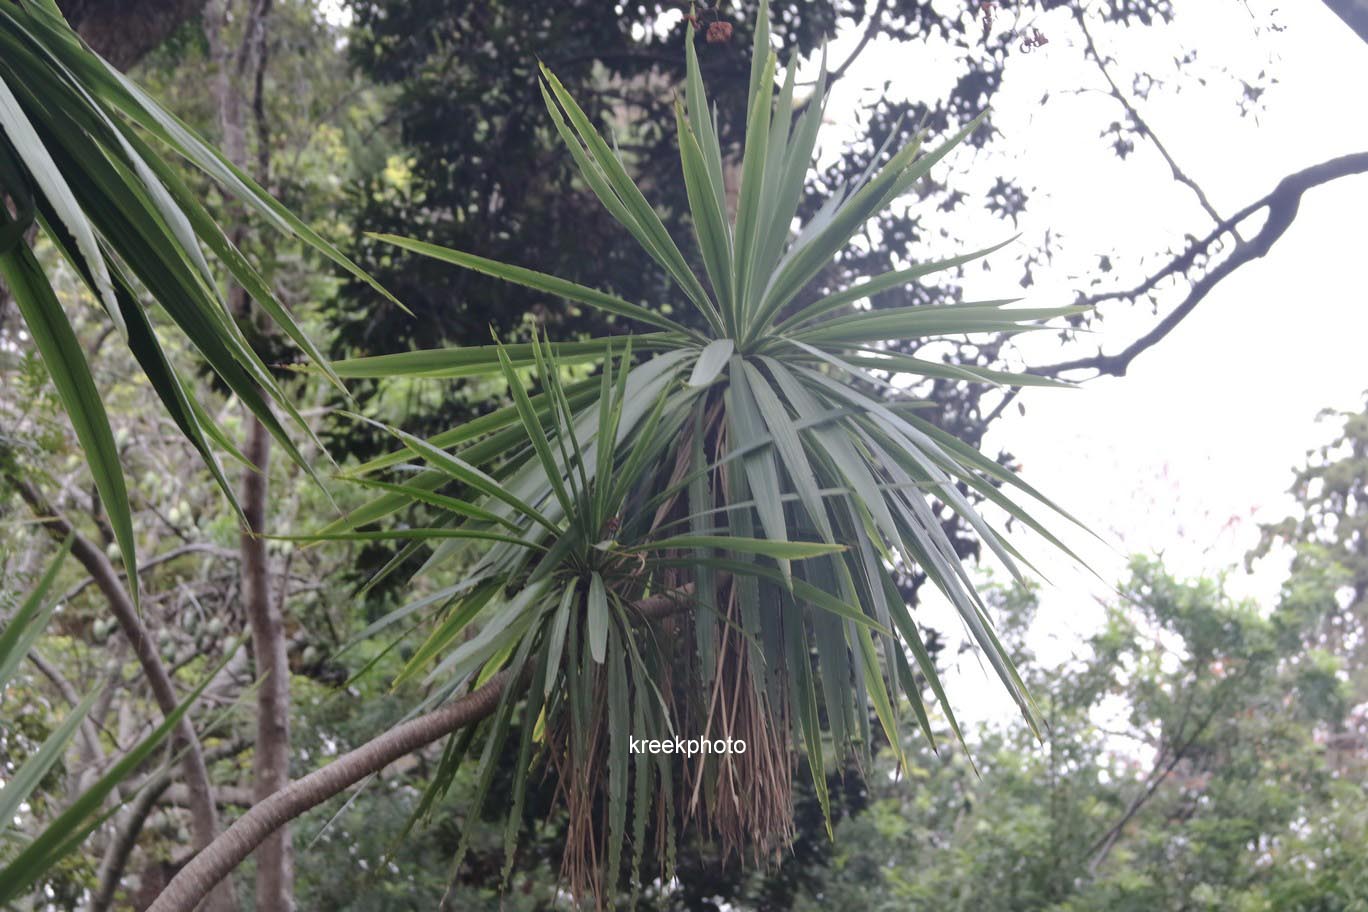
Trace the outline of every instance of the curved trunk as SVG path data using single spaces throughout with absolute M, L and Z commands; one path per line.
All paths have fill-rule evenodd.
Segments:
M 159 708 L 165 715 L 174 712 L 180 702 L 153 640 L 143 623 L 112 563 L 98 546 L 75 531 L 69 520 L 54 509 L 29 482 L 11 474 L 10 480 L 38 519 L 60 541 L 72 537 L 71 552 L 87 571 L 106 599 L 122 631 L 132 648 Z M 180 763 L 188 791 L 194 844 L 197 849 L 204 849 L 215 841 L 218 834 L 217 812 L 201 746 L 188 715 L 182 717 L 173 734 L 181 758 Z M 230 912 L 235 907 L 229 885 L 214 892 L 208 907 L 214 912 Z
M 496 710 L 506 688 L 511 684 L 507 670 L 495 674 L 482 687 L 432 712 L 401 724 L 261 800 L 237 820 L 209 847 L 178 872 L 147 912 L 190 912 L 209 891 L 271 835 L 292 820 L 409 753 L 430 744 L 459 729 L 488 717 Z M 683 610 L 692 602 L 693 587 L 691 583 L 676 590 L 654 595 L 634 605 L 644 619 L 658 619 Z

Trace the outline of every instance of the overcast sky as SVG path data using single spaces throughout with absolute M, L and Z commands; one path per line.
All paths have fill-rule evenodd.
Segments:
M 1257 524 L 1287 515 L 1292 468 L 1333 434 L 1333 425 L 1315 420 L 1322 407 L 1357 408 L 1368 385 L 1368 298 L 1364 277 L 1368 177 L 1356 177 L 1308 193 L 1295 224 L 1270 253 L 1225 281 L 1163 342 L 1138 359 L 1124 378 L 1099 380 L 1075 391 L 1033 390 L 991 431 L 986 448 L 1010 448 L 1030 482 L 1063 502 L 1106 541 L 1069 538 L 1104 580 L 1118 581 L 1130 553 L 1161 553 L 1176 573 L 1213 573 L 1237 565 L 1258 537 Z M 1276 16 L 1284 31 L 1255 33 L 1274 3 L 1209 0 L 1179 5 L 1179 20 L 1170 27 L 1093 30 L 1103 52 L 1115 58 L 1113 74 L 1124 88 L 1142 71 L 1166 82 L 1138 104 L 1150 125 L 1223 216 L 1263 197 L 1283 174 L 1349 152 L 1368 150 L 1368 121 L 1357 87 L 1368 85 L 1368 48 L 1319 2 L 1284 4 Z M 1121 162 L 1097 133 L 1122 113 L 1083 50 L 1081 35 L 1062 11 L 1037 18 L 1050 43 L 1011 65 L 1004 88 L 992 102 L 1003 151 L 1030 196 L 1020 227 L 1027 240 L 1053 230 L 1063 252 L 1026 293 L 1031 306 L 1067 304 L 1101 253 L 1119 253 L 1117 283 L 1140 277 L 1134 255 L 1144 253 L 1151 268 L 1170 242 L 1213 227 L 1189 190 L 1175 183 L 1159 154 L 1141 141 L 1130 159 Z M 1049 576 L 1034 645 L 1049 660 L 1068 656 L 1101 618 L 1093 597 L 1106 595 L 1105 585 L 1038 546 L 1029 551 Z M 887 80 L 935 93 L 950 71 L 934 55 L 876 43 L 840 85 L 830 111 L 849 112 Z M 1006 694 L 968 657 L 955 672 L 957 711 L 999 720 L 1014 714 Z M 1154 317 L 1113 307 L 1089 346 L 1115 352 L 1153 323 Z M 965 281 L 969 300 L 1018 296 L 1021 271 L 1009 261 Z M 1251 75 L 1268 66 L 1276 78 L 1257 117 L 1240 117 L 1237 85 L 1222 70 Z M 1267 560 L 1251 577 L 1237 571 L 1229 578 L 1232 591 L 1270 601 L 1287 564 Z M 1033 364 L 1061 360 L 1056 336 L 1042 333 L 1023 344 L 1022 359 Z M 958 625 L 946 609 L 927 606 L 930 623 L 953 633 Z M 979 214 L 985 246 L 1012 231 Z M 1198 60 L 1178 71 L 1174 60 L 1193 47 Z M 987 162 L 976 170 L 984 176 L 1003 171 L 1003 162 Z M 1246 237 L 1256 232 L 1260 217 L 1247 223 Z

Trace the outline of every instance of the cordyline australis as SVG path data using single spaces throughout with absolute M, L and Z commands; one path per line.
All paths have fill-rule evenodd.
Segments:
M 953 511 L 1015 575 L 1020 556 L 971 506 L 962 485 L 1063 548 L 1006 490 L 1013 489 L 1057 509 L 1012 473 L 918 413 L 926 406 L 889 385 L 892 373 L 1010 385 L 1061 385 L 1042 378 L 930 361 L 902 353 L 910 345 L 948 335 L 1027 332 L 1080 308 L 1012 308 L 1008 300 L 871 310 L 862 301 L 997 249 L 892 271 L 837 290 L 823 286 L 828 266 L 851 239 L 980 124 L 981 116 L 928 155 L 919 144 L 880 149 L 864 174 L 835 194 L 792 234 L 826 101 L 826 75 L 795 117 L 795 61 L 778 81 L 765 10 L 756 25 L 740 183 L 734 214 L 728 211 L 722 152 L 689 28 L 686 88 L 676 112 L 682 165 L 703 274 L 697 274 L 630 177 L 622 159 L 552 73 L 542 67 L 541 87 L 552 123 L 579 167 L 580 177 L 678 289 L 670 308 L 645 306 L 560 278 L 403 238 L 381 240 L 621 317 L 623 334 L 569 342 L 533 341 L 362 358 L 333 364 L 339 378 L 500 378 L 509 386 L 511 405 L 427 440 L 390 428 L 404 448 L 349 473 L 378 497 L 306 540 L 407 540 L 383 576 L 430 548 L 422 569 L 469 567 L 462 581 L 424 596 L 371 626 L 367 637 L 427 611 L 429 634 L 398 676 L 431 688 L 417 718 L 298 782 L 249 815 L 175 879 L 154 910 L 180 909 L 251 849 L 250 840 L 408 750 L 457 730 L 414 817 L 427 818 L 463 762 L 477 764 L 477 793 L 467 817 L 479 814 L 508 739 L 518 747 L 505 834 L 509 870 L 531 775 L 552 774 L 569 822 L 562 874 L 575 896 L 610 905 L 620 889 L 639 890 L 648 831 L 667 877 L 677 828 L 687 823 L 717 838 L 725 851 L 763 862 L 792 838 L 792 774 L 801 751 L 827 815 L 826 761 L 852 755 L 867 764 L 877 725 L 896 754 L 903 701 L 928 739 L 934 736 L 917 675 L 927 683 L 957 740 L 961 734 L 921 634 L 894 578 L 916 568 L 948 598 L 1033 729 L 1038 717 L 941 523 Z M 629 738 L 667 739 L 675 734 L 746 741 L 746 753 L 687 758 L 628 753 Z M 648 624 L 640 605 L 688 587 L 691 610 Z M 356 531 L 403 509 L 429 517 L 425 525 L 393 531 Z M 417 457 L 425 469 L 380 480 L 383 471 Z M 596 365 L 598 376 L 570 381 L 563 367 Z

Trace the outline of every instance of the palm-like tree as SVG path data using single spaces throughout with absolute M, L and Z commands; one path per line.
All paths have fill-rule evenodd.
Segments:
M 895 354 L 889 346 L 953 335 L 1026 332 L 1075 308 L 1020 309 L 1001 301 L 873 310 L 860 305 L 868 297 L 991 251 L 890 272 L 836 291 L 813 288 L 814 280 L 870 219 L 905 193 L 981 122 L 978 118 L 933 152 L 919 156 L 920 144 L 881 150 L 863 176 L 837 192 L 792 235 L 826 100 L 824 74 L 800 115 L 793 117 L 796 61 L 790 61 L 775 98 L 776 67 L 763 8 L 757 28 L 739 193 L 730 218 L 721 151 L 689 30 L 686 93 L 676 112 L 683 173 L 705 276 L 696 275 L 612 148 L 549 69 L 540 72 L 549 117 L 588 186 L 671 280 L 696 320 L 514 265 L 388 235 L 382 240 L 643 324 L 653 330 L 571 342 L 545 340 L 361 358 L 333 365 L 340 377 L 502 377 L 513 404 L 426 441 L 393 429 L 406 448 L 351 473 L 380 496 L 316 538 L 410 538 L 393 567 L 428 545 L 426 568 L 463 560 L 471 567 L 463 580 L 398 610 L 374 629 L 429 612 L 431 633 L 403 671 L 434 685 L 425 707 L 501 673 L 512 683 L 478 742 L 473 728 L 453 741 L 432 788 L 439 795 L 469 751 L 480 747 L 481 803 L 517 716 L 520 745 L 508 829 L 511 849 L 531 764 L 540 755 L 556 770 L 572 824 L 564 868 L 575 891 L 603 896 L 617 885 L 627 845 L 635 881 L 650 815 L 693 818 L 734 850 L 764 856 L 791 836 L 791 746 L 804 753 L 818 797 L 826 809 L 825 761 L 832 755 L 868 755 L 878 727 L 896 752 L 901 692 L 927 738 L 933 733 L 920 683 L 925 680 L 958 738 L 958 727 L 917 623 L 895 584 L 895 573 L 917 567 L 952 603 L 1029 724 L 1037 725 L 1034 709 L 942 525 L 942 507 L 954 512 L 1014 574 L 1020 556 L 972 506 L 967 489 L 1058 543 L 1005 489 L 1043 499 L 1014 474 L 932 423 L 888 378 L 903 373 L 1007 385 L 1047 381 Z M 674 737 L 746 740 L 747 753 L 676 759 L 630 753 L 628 737 Z M 426 509 L 431 524 L 392 532 L 356 531 L 398 510 Z M 599 377 L 568 382 L 562 366 L 597 364 Z M 415 457 L 424 468 L 382 482 L 377 475 Z M 661 599 L 682 609 L 661 621 Z
M 899 373 L 1013 385 L 1043 380 L 914 358 L 888 346 L 950 335 L 1027 331 L 1073 308 L 1019 309 L 1000 301 L 878 310 L 861 306 L 866 298 L 991 251 L 891 272 L 839 290 L 813 287 L 832 258 L 979 124 L 976 120 L 934 152 L 882 148 L 867 171 L 792 233 L 826 100 L 825 77 L 795 119 L 795 64 L 790 61 L 778 93 L 765 13 L 757 26 L 739 196 L 729 212 L 721 150 L 689 32 L 686 96 L 678 111 L 681 159 L 704 275 L 695 274 L 612 148 L 550 71 L 541 71 L 549 116 L 589 187 L 679 290 L 680 305 L 651 307 L 526 269 L 394 237 L 394 244 L 611 313 L 652 330 L 571 342 L 533 341 L 367 358 L 328 365 L 158 147 L 183 157 L 264 219 L 355 272 L 355 268 L 203 141 L 80 43 L 50 1 L 0 0 L 0 268 L 76 428 L 126 563 L 134 564 L 131 512 L 103 403 L 70 322 L 32 248 L 34 224 L 81 276 L 99 308 L 124 337 L 164 405 L 233 499 L 215 453 L 236 448 L 202 413 L 158 341 L 145 300 L 154 300 L 211 367 L 296 459 L 301 458 L 272 407 L 297 420 L 296 411 L 225 308 L 204 247 L 329 377 L 502 377 L 513 404 L 427 441 L 393 430 L 405 448 L 351 473 L 379 497 L 313 538 L 410 538 L 400 558 L 432 545 L 426 566 L 460 561 L 471 570 L 460 583 L 427 595 L 378 623 L 370 634 L 404 619 L 428 620 L 429 634 L 403 673 L 429 679 L 433 706 L 472 684 L 504 681 L 495 713 L 453 738 L 424 807 L 446 789 L 466 756 L 478 749 L 482 802 L 507 739 L 517 730 L 519 761 L 508 813 L 511 848 L 534 758 L 556 769 L 572 826 L 565 867 L 574 890 L 604 897 L 617 885 L 625 858 L 638 881 L 649 819 L 696 821 L 734 850 L 764 856 L 790 837 L 793 749 L 804 756 L 824 808 L 826 759 L 871 751 L 879 727 L 896 752 L 902 702 L 930 738 L 924 680 L 957 736 L 959 730 L 916 622 L 893 578 L 915 567 L 951 601 L 1030 724 L 1036 714 L 941 523 L 953 510 L 1014 573 L 1018 554 L 969 503 L 967 489 L 1050 538 L 1007 489 L 1044 501 L 1015 475 L 935 425 L 889 379 Z M 630 753 L 628 740 L 674 737 L 747 742 L 747 753 L 678 758 Z M 357 529 L 412 506 L 433 517 L 427 527 L 375 532 Z M 0 660 L 20 654 L 37 621 L 6 628 Z M 570 364 L 596 366 L 593 379 L 566 380 Z M 381 476 L 417 456 L 424 470 Z M 40 872 L 50 853 L 22 873 Z

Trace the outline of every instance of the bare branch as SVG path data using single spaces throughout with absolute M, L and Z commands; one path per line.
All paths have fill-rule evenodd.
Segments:
M 1368 152 L 1358 152 L 1330 160 L 1284 177 L 1270 193 L 1221 223 L 1213 233 L 1177 257 L 1137 289 L 1142 294 L 1154 286 L 1160 277 L 1186 274 L 1198 256 L 1220 237 L 1259 211 L 1268 210 L 1267 219 L 1255 237 L 1237 243 L 1229 256 L 1193 284 L 1182 302 L 1147 333 L 1115 355 L 1102 354 L 1031 369 L 1032 374 L 1051 376 L 1078 370 L 1093 370 L 1098 375 L 1123 376 L 1135 358 L 1167 336 L 1218 284 L 1245 264 L 1265 256 L 1291 225 L 1297 214 L 1302 196 L 1310 189 L 1347 176 L 1368 173 Z
M 89 907 L 89 912 L 106 912 L 111 908 L 128 861 L 148 817 L 158 801 L 169 791 L 177 803 L 186 803 L 189 796 L 183 785 L 173 783 L 171 769 L 165 768 L 138 782 L 133 783 L 130 790 L 137 795 L 123 814 L 103 857 L 97 873 L 97 887 Z M 212 762 L 239 754 L 250 745 L 244 741 L 231 741 L 206 751 L 206 761 Z M 219 789 L 218 800 L 225 805 L 231 803 L 235 792 L 244 790 Z M 175 794 L 179 787 L 181 794 Z
M 97 874 L 97 886 L 89 906 L 90 912 L 106 912 L 111 908 L 124 871 L 146 820 L 160 797 L 171 784 L 171 778 L 167 770 L 159 774 L 138 793 L 129 806 L 123 817 L 122 825 L 117 828 L 102 858 Z
M 1364 41 L 1368 43 L 1368 0 L 1324 0 L 1325 4 L 1349 27 Z
M 207 553 L 222 559 L 236 559 L 237 553 L 208 542 L 193 542 L 172 549 L 156 556 L 139 560 L 138 571 L 140 575 L 161 564 L 172 561 L 187 554 L 196 553 Z M 67 590 L 59 600 L 63 602 L 71 600 L 95 582 L 94 577 L 88 576 L 84 580 Z M 126 570 L 121 569 L 116 572 L 121 577 L 126 577 Z
M 58 669 L 34 648 L 29 651 L 28 658 L 34 665 L 52 684 L 73 709 L 80 704 L 81 698 L 74 687 Z M 103 759 L 104 753 L 99 741 L 99 733 L 88 713 L 81 721 L 79 728 L 81 734 L 84 751 L 83 765 L 91 769 Z
M 851 66 L 858 58 L 876 34 L 887 9 L 887 0 L 879 0 L 874 9 L 870 14 L 860 39 L 851 52 L 841 64 L 829 72 L 827 79 L 828 85 L 833 84 L 844 76 Z
M 1141 135 L 1149 139 L 1168 165 L 1175 180 L 1190 188 L 1207 214 L 1217 223 L 1222 223 L 1223 219 L 1211 204 L 1201 186 L 1181 169 L 1172 155 L 1135 106 L 1119 88 L 1098 49 L 1086 21 L 1086 16 L 1082 7 L 1074 7 L 1074 15 L 1085 37 L 1087 54 L 1093 59 L 1110 88 L 1110 93 L 1124 108 Z

